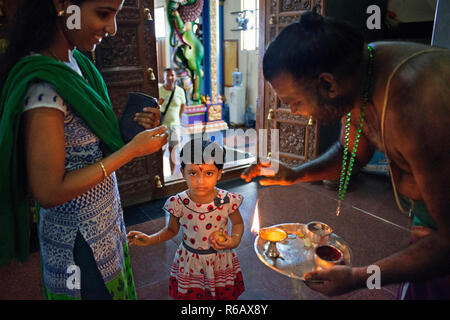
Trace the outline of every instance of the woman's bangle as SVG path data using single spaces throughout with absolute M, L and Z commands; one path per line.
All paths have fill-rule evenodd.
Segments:
M 233 234 L 230 236 L 234 237 L 232 236 L 237 236 L 241 237 L 241 234 L 237 233 L 238 234 Z
M 108 176 L 107 172 L 102 162 L 103 161 L 99 161 L 99 163 L 102 169 L 104 176 L 104 178 L 105 180 Z

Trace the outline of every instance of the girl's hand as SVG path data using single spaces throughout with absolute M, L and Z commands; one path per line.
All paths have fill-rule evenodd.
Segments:
M 233 237 L 230 237 L 226 231 L 225 232 L 221 232 L 221 236 L 216 236 L 216 232 L 212 233 L 209 238 L 211 247 L 217 251 L 221 250 L 232 249 L 236 247 L 237 246 L 234 242 L 232 238 Z
M 149 107 L 143 108 L 144 112 L 138 113 L 135 114 L 134 121 L 138 122 L 140 125 L 147 129 L 152 129 L 159 125 L 160 123 L 160 112 L 159 107 L 161 106 L 158 106 L 158 108 Z
M 130 151 L 134 157 L 138 157 L 148 155 L 153 153 L 159 150 L 167 143 L 168 137 L 165 126 L 161 126 L 154 129 L 148 130 L 143 131 L 136 135 L 126 146 Z
M 135 246 L 133 245 L 140 246 L 145 246 L 149 245 L 149 242 L 150 238 L 147 234 L 137 231 L 130 231 L 127 235 L 128 244 L 131 246 Z

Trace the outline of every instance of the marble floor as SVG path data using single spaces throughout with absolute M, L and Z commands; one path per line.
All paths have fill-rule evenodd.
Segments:
M 296 222 L 305 223 L 315 220 L 322 221 L 332 226 L 336 234 L 342 237 L 351 246 L 354 266 L 368 265 L 407 246 L 409 241 L 411 220 L 397 209 L 389 181 L 386 177 L 361 174 L 355 178 L 344 203 L 343 210 L 340 216 L 336 216 L 337 191 L 328 190 L 320 183 L 307 183 L 286 187 L 262 187 L 255 182 L 245 184 L 240 179 L 221 183 L 219 187 L 242 194 L 245 199 L 240 209 L 245 225 L 245 232 L 237 251 L 243 274 L 246 290 L 240 297 L 241 300 L 293 300 L 304 299 L 324 300 L 329 298 L 311 290 L 301 281 L 283 276 L 264 265 L 255 254 L 253 247 L 255 236 L 250 232 L 250 228 L 257 198 L 259 203 L 261 226 Z M 151 247 L 131 247 L 130 252 L 136 287 L 139 299 L 165 300 L 169 299 L 168 292 L 169 269 L 176 250 L 181 240 L 180 234 L 171 240 Z M 23 264 L 14 263 L 0 268 L 0 277 L 2 285 L 0 292 L 0 299 L 42 299 L 39 253 L 35 251 L 27 262 Z M 158 232 L 167 222 L 161 210 L 165 198 L 153 202 L 125 209 L 125 220 L 128 230 L 138 230 L 148 233 Z M 387 300 L 396 298 L 397 285 L 390 285 L 379 289 L 362 289 L 331 299 L 362 300 Z

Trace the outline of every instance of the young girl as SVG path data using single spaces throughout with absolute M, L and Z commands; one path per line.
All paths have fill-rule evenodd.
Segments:
M 188 186 L 187 190 L 169 198 L 164 206 L 164 210 L 170 214 L 170 219 L 167 226 L 157 233 L 149 235 L 136 231 L 132 231 L 127 234 L 130 245 L 146 246 L 169 240 L 177 234 L 181 225 L 184 239 L 177 250 L 171 269 L 169 288 L 169 295 L 175 299 L 236 299 L 245 290 L 239 262 L 234 249 L 239 245 L 244 229 L 243 221 L 238 209 L 243 199 L 242 195 L 230 192 L 216 188 L 216 183 L 221 178 L 224 160 L 224 150 L 215 143 L 198 140 L 192 140 L 185 145 L 180 153 L 181 161 L 181 170 Z M 228 218 L 232 224 L 231 234 L 227 234 L 228 224 Z M 215 159 L 213 163 L 206 155 L 208 153 Z M 198 157 L 200 152 L 203 156 L 195 163 Z

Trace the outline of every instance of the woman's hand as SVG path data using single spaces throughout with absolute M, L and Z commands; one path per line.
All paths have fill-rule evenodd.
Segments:
M 168 137 L 165 126 L 161 126 L 154 129 L 148 130 L 143 131 L 136 135 L 125 147 L 129 149 L 132 154 L 134 158 L 151 154 L 159 150 L 167 143 Z
M 259 183 L 264 186 L 267 185 L 290 185 L 295 183 L 298 177 L 298 173 L 294 169 L 287 166 L 275 160 L 271 160 L 270 162 L 259 162 L 246 169 L 241 175 L 241 179 L 243 179 L 247 182 L 250 182 L 253 178 L 259 176 L 263 176 L 267 178 L 260 179 Z
M 135 114 L 134 121 L 138 122 L 140 125 L 147 129 L 152 129 L 159 125 L 160 123 L 160 112 L 159 107 L 161 106 L 158 106 L 158 108 L 149 107 L 143 108 L 144 112 Z
M 128 244 L 131 246 L 137 245 L 135 246 L 146 246 L 150 244 L 150 238 L 147 234 L 137 231 L 130 231 L 127 235 Z

